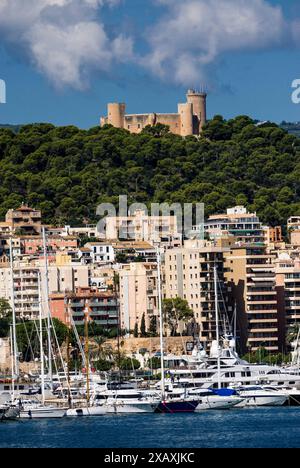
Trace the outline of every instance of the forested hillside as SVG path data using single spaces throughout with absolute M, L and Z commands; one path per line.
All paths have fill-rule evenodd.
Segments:
M 146 129 L 141 135 L 133 135 L 126 131 L 107 126 L 102 128 L 96 127 L 86 131 L 72 127 L 55 127 L 49 124 L 36 124 L 23 126 L 17 134 L 7 129 L 0 129 L 0 216 L 2 220 L 8 208 L 17 207 L 22 201 L 42 210 L 45 222 L 77 224 L 96 220 L 96 205 L 105 201 L 117 202 L 119 194 L 128 194 L 130 202 L 205 202 L 207 214 L 221 211 L 236 204 L 245 204 L 251 211 L 257 211 L 263 222 L 273 225 L 280 224 L 285 225 L 287 217 L 293 214 L 300 214 L 300 139 L 286 132 L 274 124 L 268 123 L 258 126 L 249 117 L 241 116 L 226 122 L 221 116 L 217 116 L 207 124 L 200 141 L 193 137 L 182 138 L 168 133 L 165 128 L 159 126 Z

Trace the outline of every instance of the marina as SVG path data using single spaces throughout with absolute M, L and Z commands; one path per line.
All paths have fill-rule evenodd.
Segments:
M 289 448 L 300 447 L 300 421 L 298 408 L 276 407 L 261 407 L 259 408 L 246 408 L 223 411 L 202 412 L 189 414 L 172 414 L 108 415 L 97 418 L 84 417 L 80 418 L 65 418 L 57 420 L 51 420 L 11 421 L 0 425 L 0 448 L 26 447 L 57 448 L 194 448 Z

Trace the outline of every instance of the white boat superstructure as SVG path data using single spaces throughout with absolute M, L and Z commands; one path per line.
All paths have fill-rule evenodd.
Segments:
M 119 390 L 109 390 L 99 393 L 95 397 L 95 404 L 100 406 L 104 405 L 107 413 L 153 413 L 158 406 L 161 400 L 159 395 L 155 392 L 146 392 L 128 389 L 121 389 Z
M 33 384 L 25 383 L 11 382 L 7 381 L 6 383 L 0 383 L 0 404 L 5 404 L 7 400 L 11 398 L 13 392 L 16 398 L 20 398 L 36 396 L 40 394 L 41 392 L 40 386 Z
M 181 385 L 204 388 L 218 388 L 220 379 L 221 387 L 231 387 L 234 385 L 246 386 L 244 385 L 269 385 L 287 387 L 300 388 L 300 376 L 299 369 L 286 367 L 282 367 L 265 364 L 251 364 L 244 360 L 240 359 L 234 348 L 234 339 L 225 341 L 225 343 L 220 350 L 220 368 L 218 373 L 217 346 L 215 341 L 212 344 L 210 355 L 205 357 L 201 356 L 196 365 L 187 367 L 182 355 L 176 361 L 176 356 L 167 356 L 164 360 L 168 359 L 169 369 L 166 374 L 166 385 L 176 382 Z
M 283 406 L 288 399 L 288 395 L 279 391 L 278 389 L 266 388 L 259 386 L 243 386 L 235 389 L 239 392 L 237 393 L 245 400 L 236 406 Z
M 29 399 L 25 400 L 12 401 L 7 403 L 8 406 L 15 407 L 19 412 L 19 417 L 22 419 L 33 419 L 56 418 L 63 418 L 66 414 L 66 408 L 62 408 L 52 405 L 47 405 L 43 404 L 37 400 L 32 400 Z

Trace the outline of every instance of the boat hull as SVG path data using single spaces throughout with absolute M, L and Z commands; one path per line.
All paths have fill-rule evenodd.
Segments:
M 68 417 L 77 417 L 96 416 L 102 416 L 106 414 L 107 413 L 105 408 L 100 406 L 92 406 L 90 407 L 75 408 L 69 409 L 67 410 L 66 415 Z
M 108 414 L 112 413 L 117 414 L 121 414 L 142 413 L 153 413 L 157 408 L 159 404 L 160 403 L 141 403 L 137 404 L 125 403 L 121 403 L 117 402 L 119 403 L 108 404 L 106 405 Z
M 9 420 L 14 420 L 18 418 L 19 416 L 19 411 L 17 408 L 13 407 L 8 407 L 10 408 L 0 408 L 0 421 Z
M 258 407 L 256 406 L 283 406 L 286 402 L 288 399 L 287 397 L 283 395 L 284 396 L 246 396 L 244 397 L 244 401 L 237 405 L 235 406 L 237 407 L 252 406 Z
M 242 402 L 243 402 L 243 398 L 228 397 L 230 398 L 222 397 L 223 398 L 208 397 L 206 401 L 201 400 L 195 410 L 196 412 L 204 410 L 213 410 L 228 409 L 233 407 L 236 406 Z
M 189 401 L 165 401 L 161 402 L 155 410 L 155 413 L 191 413 L 195 412 L 195 410 L 199 403 L 199 400 L 193 400 Z
M 56 408 L 49 408 L 43 407 L 45 408 L 25 408 L 20 411 L 20 416 L 18 416 L 22 419 L 48 419 L 61 418 L 65 416 L 66 414 L 66 409 Z

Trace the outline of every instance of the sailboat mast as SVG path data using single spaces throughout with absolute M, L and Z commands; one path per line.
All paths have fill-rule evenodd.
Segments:
M 237 308 L 235 303 L 234 316 L 234 345 L 235 345 L 234 349 L 236 352 L 237 336 Z
M 90 397 L 90 391 L 89 372 L 89 342 L 88 323 L 88 310 L 86 307 L 85 316 L 85 350 L 86 370 L 86 375 L 87 393 L 86 391 L 87 397 L 87 407 L 89 407 Z
M 12 325 L 10 325 L 10 339 L 11 357 L 11 366 L 12 384 L 12 401 L 14 401 L 15 397 L 15 377 L 14 360 L 13 341 L 13 336 Z
M 164 366 L 164 362 L 163 341 L 163 323 L 162 304 L 161 283 L 161 258 L 159 250 L 159 248 L 157 248 L 157 259 L 158 281 L 158 303 L 159 307 L 160 327 L 160 339 L 161 361 L 161 389 L 162 399 L 164 402 L 165 396 L 165 385 Z
M 221 384 L 220 365 L 220 357 L 219 336 L 219 329 L 218 308 L 218 299 L 217 278 L 217 267 L 215 264 L 214 269 L 214 281 L 215 301 L 215 310 L 216 330 L 217 350 L 217 368 L 218 374 L 217 372 L 218 380 L 218 387 L 221 388 Z
M 46 238 L 45 227 L 42 228 L 43 240 L 44 255 L 45 265 L 45 289 L 46 295 L 47 313 L 47 317 L 48 339 L 48 371 L 51 385 L 52 387 L 52 376 L 53 378 L 52 371 L 52 358 L 51 335 L 51 315 L 49 303 L 49 279 L 48 262 L 47 249 Z
M 45 378 L 44 359 L 43 340 L 43 336 L 42 315 L 42 302 L 41 285 L 41 281 L 40 272 L 38 272 L 38 279 L 39 301 L 39 325 L 40 331 L 39 329 L 40 339 L 40 351 L 41 373 L 41 382 L 42 400 L 43 405 L 45 402 Z
M 18 355 L 17 349 L 16 326 L 16 319 L 15 300 L 14 283 L 13 260 L 13 255 L 12 238 L 10 238 L 10 262 L 11 284 L 11 294 L 12 316 L 12 344 L 14 367 L 14 371 L 15 375 L 18 379 L 19 376 Z

